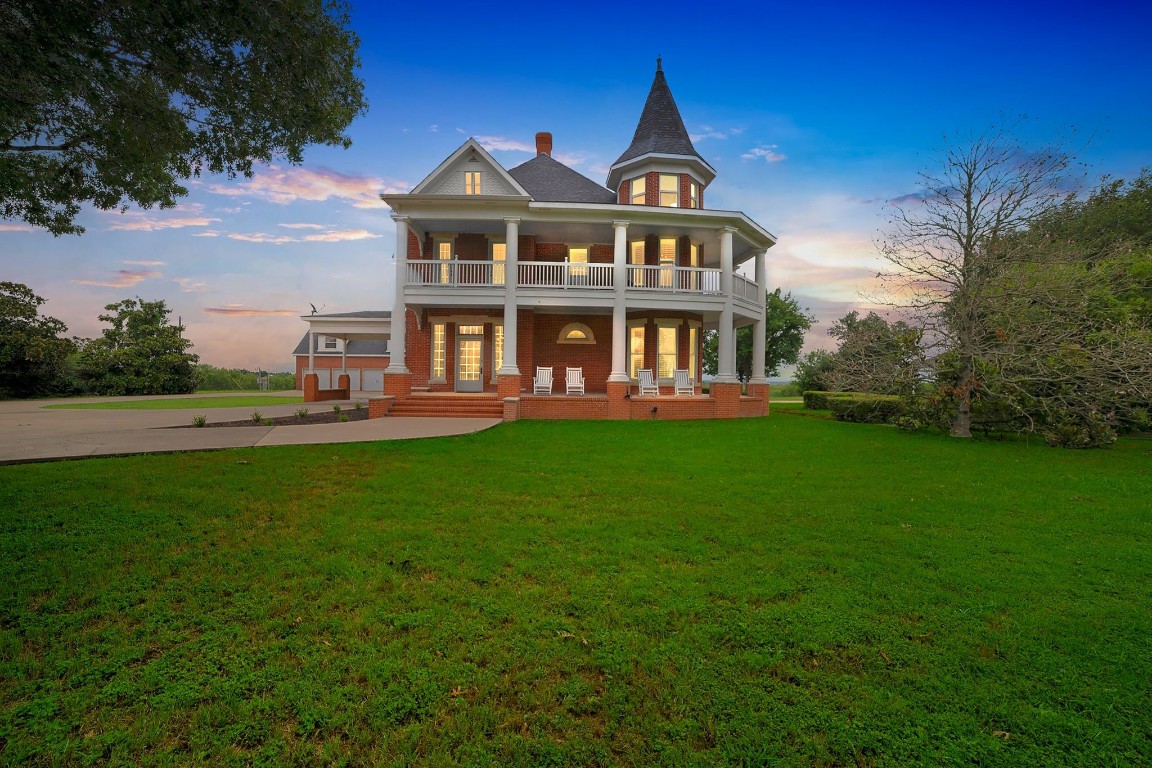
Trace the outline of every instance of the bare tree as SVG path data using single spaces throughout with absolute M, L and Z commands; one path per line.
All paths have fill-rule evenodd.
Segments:
M 996 333 L 988 323 L 996 292 L 1002 289 L 1004 275 L 1019 261 L 1017 235 L 1065 199 L 1070 179 L 1071 156 L 1060 145 L 1032 152 L 1015 137 L 1021 120 L 945 146 L 939 169 L 920 172 L 921 192 L 891 201 L 890 227 L 880 245 L 881 255 L 894 269 L 882 275 L 887 292 L 887 303 L 910 310 L 936 352 L 948 351 L 954 363 L 947 388 L 955 407 L 950 426 L 952 436 L 971 437 L 971 400 L 981 384 L 976 371 Z

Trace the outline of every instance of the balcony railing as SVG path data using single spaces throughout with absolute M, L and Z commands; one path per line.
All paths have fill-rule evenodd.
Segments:
M 466 260 L 410 260 L 405 262 L 408 286 L 473 287 L 504 286 L 506 277 L 506 265 L 501 262 Z M 614 265 L 598 263 L 545 262 L 518 262 L 518 287 L 539 288 L 609 290 L 614 289 Z M 666 266 L 628 265 L 626 269 L 627 288 L 675 293 L 721 295 L 721 270 L 713 268 Z M 757 285 L 738 275 L 733 275 L 733 297 L 756 301 Z

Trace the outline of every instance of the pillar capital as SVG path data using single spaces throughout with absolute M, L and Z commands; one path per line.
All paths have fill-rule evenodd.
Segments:
M 518 224 L 522 221 L 520 217 L 503 217 L 503 221 L 510 224 Z

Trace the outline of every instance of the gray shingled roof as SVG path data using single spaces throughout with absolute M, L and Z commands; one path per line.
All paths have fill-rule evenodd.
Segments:
M 547 155 L 539 154 L 534 158 L 509 170 L 508 173 L 538 202 L 611 203 L 616 202 L 616 195 L 611 191 Z
M 382 339 L 369 339 L 367 340 L 349 340 L 348 345 L 348 355 L 387 355 L 387 341 Z M 309 336 L 306 332 L 291 354 L 305 356 L 309 354 L 308 342 Z M 317 350 L 317 355 L 338 355 L 342 353 L 329 350 Z
M 631 144 L 613 165 L 650 153 L 693 156 L 704 160 L 695 149 L 688 134 L 664 76 L 661 66 L 658 61 L 655 77 Z

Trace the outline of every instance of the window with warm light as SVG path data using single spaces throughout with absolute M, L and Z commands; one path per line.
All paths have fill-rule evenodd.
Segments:
M 431 378 L 443 380 L 445 378 L 446 362 L 446 323 L 436 323 L 432 325 L 432 345 Z
M 689 203 L 688 207 L 694 209 L 700 207 L 699 202 L 699 184 L 693 181 L 689 183 Z
M 451 264 L 444 262 L 450 262 L 453 257 L 453 244 L 451 240 L 440 240 L 436 242 L 436 255 L 438 260 L 442 263 L 440 267 L 439 282 L 442 284 L 448 284 L 451 280 Z
M 694 382 L 698 376 L 698 369 L 699 362 L 698 353 L 700 328 L 693 326 L 689 326 L 688 333 L 688 368 L 690 377 Z
M 659 275 L 659 286 L 662 288 L 671 288 L 673 284 L 674 269 L 676 265 L 677 241 L 675 238 L 660 238 L 660 263 L 661 269 Z
M 493 263 L 492 270 L 492 285 L 505 285 L 505 279 L 506 244 L 501 242 L 493 242 L 491 245 L 491 259 Z
M 592 330 L 586 325 L 582 323 L 571 323 L 564 326 L 559 335 L 557 342 L 563 344 L 595 344 L 595 339 Z
M 630 180 L 630 200 L 632 205 L 642 205 L 646 204 L 646 180 L 644 176 Z
M 674 325 L 658 325 L 657 330 L 657 377 L 661 379 L 673 379 L 673 372 L 676 367 L 678 334 L 678 328 Z
M 481 194 L 481 172 L 465 172 L 465 195 L 477 195 Z
M 660 174 L 659 201 L 659 205 L 663 207 L 679 207 L 679 179 L 678 175 Z
M 642 267 L 645 263 L 645 244 L 643 240 L 630 242 L 630 264 L 634 267 Z M 629 277 L 628 282 L 629 286 L 635 287 L 643 285 L 643 269 L 630 269 L 628 270 Z
M 504 350 L 504 328 L 503 324 L 494 324 L 494 344 L 493 353 L 494 367 L 493 376 L 495 376 L 503 366 Z
M 644 357 L 645 325 L 637 325 L 629 327 L 630 373 L 631 379 L 638 379 L 638 373 L 639 369 L 644 367 Z
M 580 264 L 587 265 L 589 249 L 586 247 L 569 247 L 568 262 L 574 266 L 570 267 L 570 276 L 576 278 L 586 278 L 588 274 L 588 270 L 587 266 L 575 266 Z

